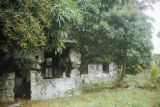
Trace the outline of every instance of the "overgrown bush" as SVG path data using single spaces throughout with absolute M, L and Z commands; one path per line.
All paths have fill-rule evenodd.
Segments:
M 160 76 L 160 68 L 158 66 L 154 65 L 153 65 L 150 71 L 150 79 L 151 81 L 156 83 L 157 81 L 158 83 L 158 79 Z
M 153 84 L 149 81 L 145 78 L 147 77 L 144 77 L 144 73 L 142 77 L 142 75 L 126 75 L 124 81 L 123 87 L 130 87 L 128 88 L 132 87 L 130 88 L 137 88 L 135 87 L 142 88 L 153 88 L 154 86 L 154 84 Z
M 126 87 L 133 87 L 131 86 L 142 88 L 158 88 L 160 85 L 160 68 L 158 66 L 154 65 L 153 64 L 150 70 L 148 70 L 144 71 L 136 75 L 131 75 L 129 74 L 125 76 L 124 82 L 123 86 Z

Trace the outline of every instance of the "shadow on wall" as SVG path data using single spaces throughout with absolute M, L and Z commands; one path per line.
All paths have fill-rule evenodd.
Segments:
M 16 72 L 15 79 L 15 88 L 14 86 L 15 99 L 20 99 L 18 98 L 23 99 L 30 99 L 31 90 L 29 89 L 31 88 L 30 85 L 30 72 L 28 71 L 18 71 L 20 72 Z

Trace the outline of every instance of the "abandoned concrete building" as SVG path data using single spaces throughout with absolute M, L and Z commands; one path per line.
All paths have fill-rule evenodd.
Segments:
M 26 98 L 32 100 L 37 100 L 50 99 L 68 96 L 79 95 L 81 95 L 81 85 L 80 72 L 78 69 L 80 66 L 81 61 L 80 60 L 81 56 L 80 54 L 74 46 L 75 42 L 66 41 L 65 43 L 66 47 L 63 51 L 63 53 L 61 54 L 56 54 L 53 52 L 48 52 L 44 51 L 43 54 L 38 57 L 34 58 L 34 62 L 32 66 L 32 69 L 27 69 L 13 70 L 12 69 L 8 72 L 2 73 L 1 71 L 0 78 L 0 101 L 3 102 L 13 101 L 18 98 Z M 3 66 L 2 64 L 1 69 Z
M 88 64 L 88 73 L 86 74 L 82 74 L 81 77 L 82 81 L 86 83 L 101 83 L 105 82 L 110 81 L 116 78 L 117 74 L 118 66 L 117 68 L 116 64 L 112 63 L 110 64 L 108 64 L 104 66 L 105 65 L 99 64 Z
M 81 55 L 78 50 L 74 47 L 74 43 L 72 43 L 66 42 L 66 48 L 64 49 L 62 54 L 58 55 L 53 52 L 43 52 L 43 54 L 33 60 L 36 60 L 32 66 L 32 69 L 23 69 L 16 71 L 11 71 L 7 73 L 1 73 L 0 76 L 0 102 L 6 102 L 15 101 L 15 99 L 20 98 L 26 98 L 32 100 L 41 100 L 57 98 L 69 96 L 81 95 L 82 91 L 82 81 L 84 81 L 87 83 L 94 83 L 105 82 L 112 79 L 116 76 L 116 67 L 114 64 L 110 64 L 106 70 L 103 68 L 102 64 L 89 64 L 88 67 L 88 74 L 80 74 L 79 68 L 81 63 Z M 72 45 L 67 45 L 67 44 L 71 44 Z

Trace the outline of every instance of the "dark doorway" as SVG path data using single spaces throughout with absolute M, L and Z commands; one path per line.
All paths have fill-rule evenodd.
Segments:
M 15 95 L 15 99 L 30 99 L 31 92 L 30 85 L 30 72 L 28 71 L 23 70 L 25 71 L 17 71 L 15 77 L 15 86 L 14 91 Z
M 64 72 L 65 73 L 67 78 L 68 77 L 70 76 L 71 68 L 71 63 L 69 55 L 70 49 L 71 48 L 65 48 L 61 54 L 55 54 L 55 51 L 49 52 L 45 52 L 44 54 L 44 58 L 45 60 L 43 64 L 43 72 L 44 78 L 61 78 Z
M 103 64 L 103 71 L 104 73 L 108 73 L 109 75 L 109 64 Z

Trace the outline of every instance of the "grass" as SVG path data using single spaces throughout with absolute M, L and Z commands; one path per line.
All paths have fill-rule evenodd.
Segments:
M 142 89 L 107 89 L 109 90 L 104 90 L 101 92 L 95 92 L 87 94 L 77 97 L 67 98 L 51 100 L 41 101 L 30 101 L 28 100 L 19 102 L 22 106 L 23 107 L 160 107 L 160 92 L 158 91 L 154 91 Z
M 114 81 L 108 81 L 108 82 L 94 83 L 86 84 L 88 83 L 83 83 L 82 92 L 85 93 L 89 93 L 102 91 L 107 89 L 111 89 L 114 88 L 114 84 L 113 86 L 114 82 L 113 84 Z

